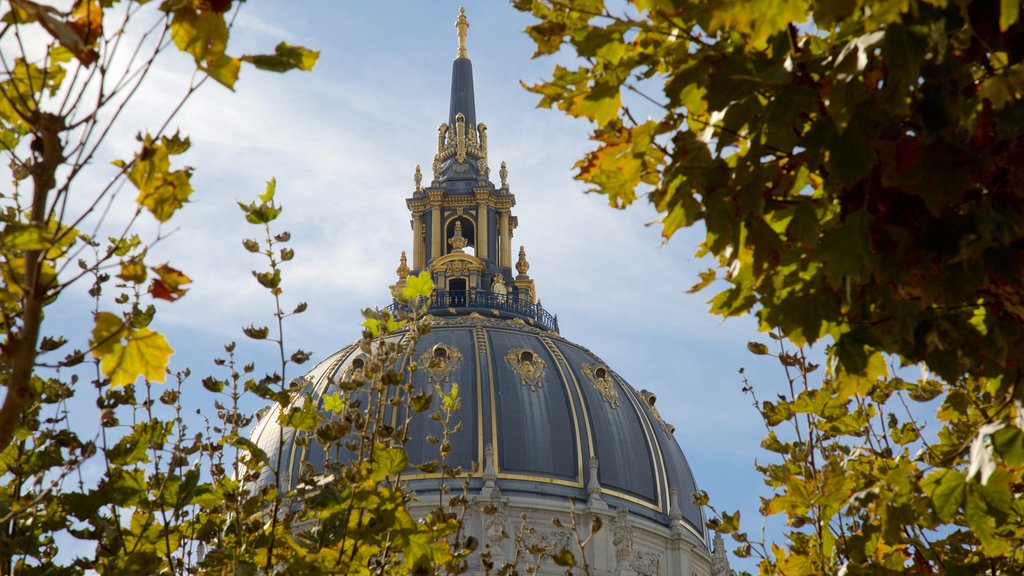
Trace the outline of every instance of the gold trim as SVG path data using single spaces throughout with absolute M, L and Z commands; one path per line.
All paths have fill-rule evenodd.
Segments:
M 498 473 L 498 478 L 500 479 L 533 481 L 550 484 L 554 484 L 578 488 L 583 488 L 583 483 L 578 481 L 571 481 L 550 476 L 513 473 Z
M 485 464 L 484 447 L 484 435 L 483 404 L 482 400 L 483 392 L 483 386 L 481 368 L 481 356 L 487 357 L 487 351 L 486 334 L 482 327 L 476 325 L 472 330 L 472 334 L 476 351 L 474 364 L 478 386 L 476 387 L 478 422 L 477 438 L 478 444 L 477 450 L 478 462 L 480 466 L 480 475 L 482 475 Z
M 656 505 L 648 501 L 615 489 L 610 489 L 602 487 L 602 494 L 614 496 L 621 499 L 640 505 L 657 512 L 662 512 L 662 508 L 660 502 Z

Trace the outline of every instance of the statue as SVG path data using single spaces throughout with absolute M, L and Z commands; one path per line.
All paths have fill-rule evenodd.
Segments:
M 438 128 L 438 153 L 443 149 L 445 143 L 446 135 L 450 127 L 445 123 L 441 123 Z
M 504 277 L 500 274 L 495 274 L 492 285 L 492 291 L 498 298 L 499 302 L 504 302 L 508 292 L 507 287 L 504 282 Z
M 508 172 L 506 164 L 503 160 L 500 167 L 499 174 L 501 182 L 501 189 L 508 189 L 508 184 L 507 180 Z
M 415 189 L 417 192 L 422 191 L 422 174 L 420 165 L 417 164 L 415 170 L 414 175 Z

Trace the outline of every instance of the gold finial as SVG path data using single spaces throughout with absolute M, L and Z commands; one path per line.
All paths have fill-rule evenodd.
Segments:
M 456 22 L 455 26 L 457 29 L 459 45 L 457 56 L 459 58 L 467 58 L 466 41 L 469 25 L 468 20 L 465 15 L 465 10 L 464 7 L 460 9 L 460 14 Z
M 516 268 L 520 276 L 526 276 L 530 266 L 526 258 L 525 247 L 521 246 L 519 251 L 518 260 L 516 264 Z
M 415 190 L 418 192 L 422 190 L 422 174 L 420 165 L 416 165 L 414 174 Z
M 508 172 L 505 161 L 502 161 L 500 167 L 499 173 L 501 184 L 501 189 L 507 189 L 508 187 L 507 176 L 508 178 Z
M 408 276 L 410 272 L 410 269 L 407 264 L 407 259 L 406 252 L 402 250 L 400 258 L 400 264 L 396 270 L 396 274 L 398 275 L 400 282 L 404 281 Z
M 468 244 L 468 240 L 463 236 L 461 224 L 460 220 L 455 222 L 454 234 L 448 243 L 453 247 L 453 252 L 461 253 Z

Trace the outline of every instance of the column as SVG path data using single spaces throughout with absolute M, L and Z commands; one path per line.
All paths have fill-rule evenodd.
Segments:
M 488 216 L 487 206 L 483 203 L 479 203 L 477 213 L 477 229 L 475 237 L 476 239 L 476 257 L 483 260 L 487 259 L 488 255 L 489 238 L 488 221 Z
M 499 266 L 506 267 L 511 267 L 511 242 L 509 226 L 509 212 L 506 210 L 500 210 L 499 215 L 500 253 L 500 257 Z
M 436 206 L 431 208 L 431 241 L 430 260 L 440 257 L 443 253 L 441 247 L 442 230 L 441 229 L 441 206 Z
M 423 225 L 422 214 L 414 212 L 412 221 L 413 241 L 413 269 L 420 270 L 424 270 L 424 255 L 425 249 L 423 235 Z

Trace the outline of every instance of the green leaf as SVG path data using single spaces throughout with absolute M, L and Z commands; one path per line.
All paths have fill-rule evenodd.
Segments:
M 378 482 L 383 480 L 388 477 L 402 473 L 408 467 L 408 460 L 404 449 L 400 447 L 387 447 L 378 443 L 373 447 L 373 468 L 371 474 L 371 480 Z
M 966 493 L 966 482 L 963 474 L 956 470 L 947 469 L 945 470 L 938 470 L 926 476 L 922 483 L 922 488 L 931 500 L 936 513 L 940 520 L 947 522 L 955 516 L 964 501 Z
M 992 434 L 992 443 L 994 448 L 1002 457 L 1005 463 L 1010 466 L 1017 466 L 1024 463 L 1024 433 L 1021 429 L 1014 426 L 1007 426 Z
M 1000 31 L 1004 32 L 1018 21 L 1021 7 L 1021 0 L 1000 0 L 1000 14 L 999 23 Z
M 273 200 L 276 190 L 276 177 L 272 177 L 271 179 L 266 182 L 266 186 L 264 192 L 258 196 L 258 200 L 263 204 L 269 204 Z
M 52 238 L 49 238 L 44 229 L 37 225 L 17 223 L 13 223 L 3 228 L 2 241 L 4 246 L 12 250 L 42 250 L 48 248 L 52 245 Z
M 285 72 L 296 68 L 305 71 L 312 70 L 318 59 L 320 53 L 300 46 L 293 46 L 283 42 L 275 46 L 275 53 L 271 55 L 243 55 L 242 60 L 250 63 L 260 69 L 276 72 Z

